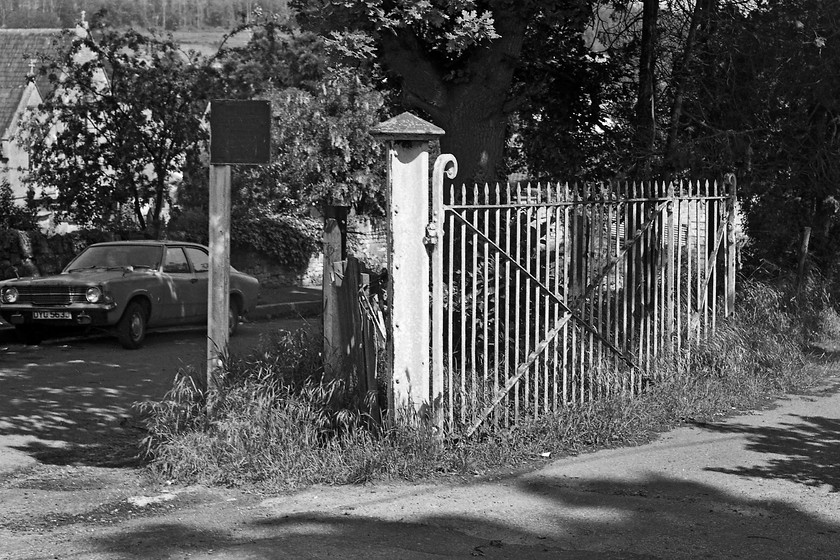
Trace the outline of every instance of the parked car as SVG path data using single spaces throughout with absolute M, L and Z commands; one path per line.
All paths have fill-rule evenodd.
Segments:
M 72 260 L 61 273 L 49 276 L 12 279 L 0 282 L 0 316 L 15 327 L 27 344 L 38 344 L 45 334 L 69 330 L 104 329 L 115 334 L 124 348 L 134 349 L 140 347 L 150 328 L 207 323 L 209 268 L 209 249 L 202 245 L 183 242 L 159 241 L 126 241 L 101 243 L 89 246 Z M 259 289 L 258 280 L 231 267 L 229 321 L 231 335 L 236 331 L 240 318 L 255 305 Z

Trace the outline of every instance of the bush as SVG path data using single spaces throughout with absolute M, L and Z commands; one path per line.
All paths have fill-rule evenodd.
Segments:
M 317 220 L 289 215 L 270 215 L 240 211 L 232 218 L 231 237 L 232 245 L 253 249 L 274 259 L 279 263 L 295 269 L 302 269 L 306 267 L 310 258 L 319 248 L 322 227 Z
M 37 229 L 37 213 L 34 208 L 34 201 L 33 197 L 34 193 L 30 192 L 25 206 L 18 205 L 15 201 L 11 187 L 5 180 L 0 183 L 0 229 L 33 230 Z
M 290 215 L 271 215 L 256 211 L 250 213 L 243 209 L 236 209 L 231 218 L 231 246 L 255 251 L 269 257 L 278 263 L 297 270 L 304 269 L 307 265 L 311 256 L 319 250 L 322 226 L 317 220 Z M 208 244 L 209 217 L 203 209 L 185 209 L 176 213 L 170 222 L 167 233 L 170 238 Z

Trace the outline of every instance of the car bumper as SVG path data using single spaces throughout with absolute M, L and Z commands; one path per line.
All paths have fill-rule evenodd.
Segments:
M 113 324 L 110 311 L 101 307 L 76 308 L 74 307 L 58 309 L 52 308 L 26 307 L 5 308 L 0 311 L 3 320 L 15 326 L 50 327 L 87 327 L 92 326 L 105 327 Z

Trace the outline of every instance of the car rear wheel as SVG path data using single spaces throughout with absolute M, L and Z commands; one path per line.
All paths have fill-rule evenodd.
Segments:
M 17 334 L 22 342 L 27 345 L 37 345 L 41 343 L 43 339 L 43 334 L 40 329 L 35 327 L 21 326 L 16 328 Z
M 234 335 L 237 332 L 239 323 L 240 315 L 239 305 L 235 300 L 231 299 L 229 303 L 229 315 L 228 319 L 229 323 L 229 337 Z
M 127 349 L 136 349 L 140 347 L 145 339 L 147 330 L 147 314 L 143 305 L 137 301 L 132 301 L 127 308 L 117 327 L 117 333 L 120 344 Z

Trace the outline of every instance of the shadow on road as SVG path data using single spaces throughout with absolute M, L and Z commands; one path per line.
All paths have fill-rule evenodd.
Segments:
M 206 357 L 206 334 L 202 329 L 151 333 L 142 348 L 130 351 L 122 349 L 112 337 L 52 341 L 39 346 L 11 344 L 0 347 L 0 443 L 0 452 L 5 448 L 19 451 L 45 464 L 126 467 L 140 465 L 139 442 L 146 433 L 133 406 L 136 402 L 162 398 L 180 369 L 201 367 Z M 247 352 L 259 344 L 261 333 L 272 326 L 268 323 L 242 325 L 241 333 L 231 340 L 231 352 Z
M 777 426 L 750 426 L 742 424 L 699 425 L 704 429 L 718 433 L 741 434 L 747 437 L 747 449 L 769 455 L 766 464 L 734 468 L 719 468 L 711 467 L 706 470 L 742 476 L 786 480 L 814 487 L 828 485 L 832 491 L 840 491 L 840 420 L 818 416 L 792 416 L 798 420 Z
M 173 557 L 187 553 L 193 558 L 258 559 L 291 558 L 489 558 L 628 559 L 761 558 L 834 558 L 840 542 L 840 527 L 779 501 L 741 499 L 704 484 L 653 475 L 642 481 L 598 479 L 581 482 L 568 478 L 534 477 L 516 482 L 515 497 L 490 511 L 497 498 L 490 492 L 471 510 L 439 515 L 414 515 L 400 521 L 400 503 L 379 502 L 368 510 L 363 489 L 359 490 L 360 501 L 355 511 L 314 511 L 270 515 L 262 519 L 218 525 L 215 531 L 197 519 L 175 523 L 153 524 L 92 539 L 98 549 L 114 558 Z M 428 510 L 447 509 L 438 496 Z

